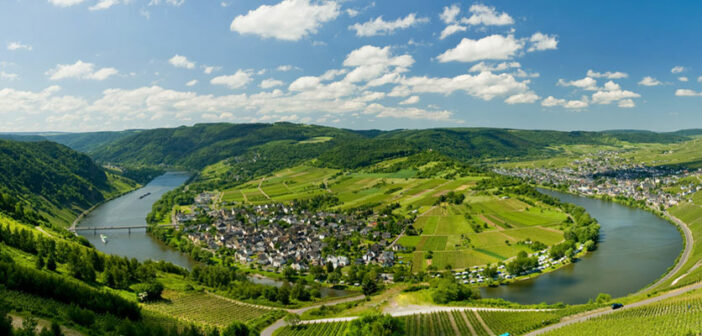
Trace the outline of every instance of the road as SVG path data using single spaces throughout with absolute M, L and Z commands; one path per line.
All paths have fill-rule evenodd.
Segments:
M 323 305 L 332 305 L 349 302 L 361 300 L 366 297 L 362 295 L 358 296 L 344 298 L 336 300 L 329 301 L 315 305 L 294 309 L 286 309 L 286 311 L 299 315 L 309 310 L 321 307 Z M 281 318 L 274 323 L 263 330 L 260 335 L 265 336 L 272 336 L 274 332 L 278 329 L 283 327 L 288 324 Z
M 687 264 L 693 248 L 694 240 L 693 236 L 687 224 L 665 211 L 665 215 L 676 223 L 681 229 L 683 233 L 685 240 L 685 246 L 682 254 L 675 266 L 664 276 L 651 285 L 645 288 L 638 293 L 644 293 L 656 288 L 657 287 L 667 281 L 672 277 L 679 272 L 681 268 Z M 672 282 L 675 284 L 681 277 Z
M 702 283 L 698 283 L 693 285 L 673 290 L 662 295 L 637 302 L 629 304 L 617 310 L 607 309 L 601 309 L 590 312 L 537 330 L 527 334 L 524 336 L 530 336 L 539 335 L 576 323 L 586 321 L 586 320 L 614 313 L 618 311 L 636 308 L 654 303 L 673 297 L 681 295 L 694 290 L 702 288 Z

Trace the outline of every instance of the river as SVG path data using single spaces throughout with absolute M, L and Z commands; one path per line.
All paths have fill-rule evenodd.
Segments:
M 142 188 L 107 202 L 99 206 L 85 217 L 78 225 L 82 227 L 101 227 L 146 225 L 146 216 L 151 210 L 153 204 L 165 193 L 185 183 L 189 177 L 188 173 L 176 172 L 169 172 L 156 178 Z M 187 256 L 172 249 L 150 235 L 146 233 L 145 229 L 132 229 L 130 234 L 127 230 L 85 231 L 77 231 L 85 237 L 99 250 L 105 253 L 136 258 L 141 261 L 148 260 L 164 260 L 183 267 L 190 268 L 194 265 L 194 261 Z M 102 242 L 100 236 L 101 232 L 109 237 L 106 244 Z M 140 198 L 148 193 L 151 195 Z
M 586 255 L 576 262 L 553 272 L 541 275 L 535 278 L 497 287 L 480 289 L 483 297 L 497 297 L 524 304 L 549 303 L 563 302 L 569 304 L 584 303 L 601 293 L 605 293 L 618 297 L 636 292 L 660 277 L 672 266 L 683 247 L 682 237 L 675 226 L 647 211 L 628 207 L 612 202 L 589 198 L 548 190 L 539 189 L 544 193 L 557 198 L 564 202 L 575 204 L 584 207 L 591 216 L 597 219 L 601 227 L 598 249 Z

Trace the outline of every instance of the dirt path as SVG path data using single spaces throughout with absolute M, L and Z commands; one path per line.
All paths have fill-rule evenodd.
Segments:
M 665 215 L 679 226 L 683 233 L 685 240 L 685 247 L 681 256 L 676 264 L 673 269 L 672 269 L 657 281 L 651 285 L 643 289 L 638 293 L 644 293 L 656 288 L 674 276 L 687 263 L 691 254 L 694 242 L 694 239 L 690 230 L 686 223 L 677 218 L 666 211 Z M 682 275 L 679 279 L 685 276 L 686 275 Z
M 461 311 L 460 313 L 468 327 L 470 331 L 472 336 L 477 336 L 477 333 L 475 329 L 466 315 L 466 313 L 465 311 Z
M 671 286 L 677 285 L 676 284 L 677 282 L 684 278 L 689 274 L 698 268 L 702 265 L 702 261 L 700 261 L 697 263 L 692 267 L 685 273 L 674 280 L 671 284 Z
M 310 306 L 296 309 L 286 309 L 287 312 L 293 313 L 299 315 L 309 310 L 321 307 L 323 305 L 332 305 L 349 302 L 365 299 L 365 296 L 355 296 L 353 297 L 343 298 L 341 299 L 329 301 L 315 305 Z M 263 336 L 272 336 L 275 331 L 286 326 L 288 324 L 281 318 L 263 330 L 260 335 Z M 302 321 L 299 323 L 306 324 L 318 323 L 341 322 L 348 321 L 358 318 L 356 317 L 345 317 L 341 318 L 335 318 L 316 320 L 308 320 Z
M 503 231 L 505 230 L 504 227 L 501 226 L 497 224 L 491 220 L 486 217 L 485 215 L 481 214 L 478 217 L 485 222 L 493 226 L 499 231 Z
M 245 193 L 241 190 L 240 191 L 241 195 L 242 193 L 243 198 L 246 203 L 249 203 L 248 199 Z
M 268 194 L 266 194 L 264 190 L 262 188 L 262 183 L 264 182 L 265 178 L 262 178 L 258 185 L 258 189 L 260 193 L 264 195 L 268 200 L 272 200 L 271 199 Z
M 479 314 L 477 310 L 474 310 L 473 312 L 476 318 L 482 326 L 485 331 L 491 336 L 495 336 L 495 334 L 484 321 L 480 315 Z
M 457 335 L 461 335 L 460 331 L 453 316 L 454 315 L 450 313 L 448 314 L 450 323 L 454 331 L 454 334 Z
M 572 324 L 585 321 L 594 318 L 602 316 L 623 310 L 631 309 L 655 303 L 673 297 L 681 295 L 694 290 L 702 288 L 702 283 L 697 283 L 697 284 L 670 291 L 662 295 L 626 305 L 618 310 L 606 309 L 598 309 L 564 321 L 533 331 L 524 336 L 529 336 L 540 335 L 563 327 Z

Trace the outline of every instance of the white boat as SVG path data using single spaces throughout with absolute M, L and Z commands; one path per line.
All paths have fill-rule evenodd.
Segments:
M 106 235 L 102 234 L 100 234 L 100 239 L 101 237 L 102 242 L 106 244 L 108 241 L 108 237 Z

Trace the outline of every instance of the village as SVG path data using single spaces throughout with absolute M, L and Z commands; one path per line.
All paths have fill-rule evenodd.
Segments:
M 389 225 L 393 220 L 386 215 L 351 213 L 339 213 L 328 211 L 313 211 L 299 208 L 292 204 L 235 205 L 225 209 L 212 208 L 213 194 L 204 193 L 195 197 L 194 211 L 189 213 L 177 211 L 173 217 L 174 223 L 182 227 L 183 233 L 196 245 L 203 246 L 213 252 L 222 250 L 232 252 L 236 262 L 276 273 L 288 266 L 299 272 L 306 272 L 313 266 L 325 266 L 330 263 L 335 269 L 353 264 L 376 264 L 386 267 L 393 267 L 397 262 L 395 252 L 404 248 L 396 243 L 391 247 L 390 240 L 399 234 L 400 228 L 410 222 L 401 222 L 396 225 Z M 198 215 L 208 217 L 208 224 L 198 220 Z M 388 228 L 395 228 L 396 233 L 390 232 Z
M 644 202 L 647 206 L 661 211 L 685 201 L 691 201 L 690 196 L 697 191 L 702 190 L 702 185 L 698 178 L 689 179 L 689 177 L 698 177 L 702 175 L 702 169 L 693 170 L 672 168 L 663 166 L 647 166 L 641 163 L 632 163 L 619 157 L 619 152 L 611 151 L 602 151 L 582 159 L 574 160 L 572 166 L 557 168 L 522 168 L 510 169 L 500 168 L 494 169 L 497 173 L 521 178 L 540 185 L 552 185 L 558 187 L 566 187 L 569 192 L 587 195 L 606 195 L 613 198 L 624 198 Z

